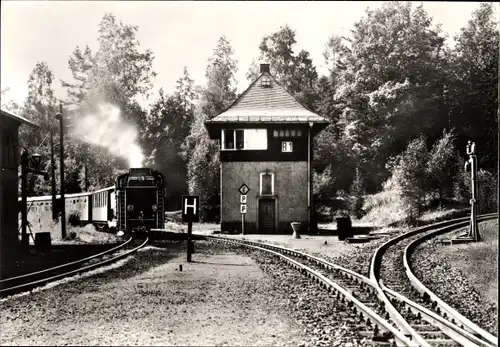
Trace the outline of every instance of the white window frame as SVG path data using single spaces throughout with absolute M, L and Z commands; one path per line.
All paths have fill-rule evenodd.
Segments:
M 263 172 L 261 173 L 260 174 L 260 188 L 259 193 L 260 191 L 260 196 L 274 196 L 274 173 L 270 172 Z M 270 174 L 271 176 L 271 194 L 263 194 L 262 189 L 263 191 L 263 184 L 262 186 L 263 181 L 263 177 L 264 175 L 268 175 Z
M 268 148 L 267 133 L 267 129 L 260 128 L 250 129 L 243 129 L 239 128 L 241 129 L 223 129 L 221 131 L 221 150 L 228 151 L 254 150 L 267 150 Z M 248 148 L 248 141 L 245 134 L 246 130 L 257 130 L 265 130 L 266 142 L 266 148 L 264 149 L 254 149 Z M 233 132 L 233 138 L 234 148 L 226 148 L 225 145 L 225 132 L 228 130 L 232 130 Z M 243 148 L 240 149 L 236 148 L 236 131 L 242 131 L 243 133 Z
M 284 153 L 292 153 L 293 151 L 293 141 L 282 141 L 281 144 L 281 152 Z M 286 150 L 284 150 L 284 145 L 285 147 Z M 286 144 L 288 145 L 285 145 Z
M 244 129 L 222 129 L 221 138 L 222 146 L 222 150 L 233 151 L 240 150 L 244 150 L 245 148 L 245 134 Z M 228 130 L 232 130 L 233 132 L 233 140 L 234 148 L 226 148 L 225 145 L 225 131 L 227 131 Z M 237 149 L 236 146 L 236 131 L 243 131 L 243 148 L 241 149 Z

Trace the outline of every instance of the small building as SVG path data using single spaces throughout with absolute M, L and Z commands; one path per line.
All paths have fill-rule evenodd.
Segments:
M 0 246 L 3 260 L 5 253 L 16 248 L 19 243 L 18 232 L 19 228 L 18 223 L 18 170 L 20 163 L 20 149 L 18 137 L 18 128 L 23 124 L 37 127 L 32 122 L 7 110 L 1 109 L 0 120 L 0 142 L 1 146 L 0 155 L 0 162 L 1 166 L 0 175 Z
M 292 232 L 290 222 L 300 222 L 312 226 L 312 171 L 311 166 L 313 137 L 328 125 L 327 120 L 307 109 L 279 84 L 271 74 L 269 64 L 261 64 L 259 76 L 226 111 L 205 122 L 205 126 L 211 139 L 220 140 L 221 180 L 220 194 L 221 204 L 221 231 L 236 230 L 241 231 L 242 221 L 240 194 L 238 190 L 243 184 L 249 188 L 246 197 L 245 232 L 275 233 Z

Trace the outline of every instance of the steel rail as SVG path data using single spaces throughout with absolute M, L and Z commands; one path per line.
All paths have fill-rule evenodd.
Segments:
M 468 222 L 464 222 L 459 225 L 455 225 L 439 229 L 413 241 L 405 247 L 403 258 L 403 264 L 407 275 L 414 288 L 422 294 L 426 293 L 430 298 L 431 300 L 435 302 L 442 312 L 445 312 L 450 319 L 453 319 L 461 324 L 468 329 L 471 333 L 479 335 L 486 341 L 493 346 L 498 346 L 498 338 L 483 329 L 461 314 L 456 310 L 450 306 L 421 282 L 413 272 L 411 266 L 410 255 L 420 243 L 439 235 L 464 226 L 468 226 Z M 485 215 L 478 217 L 478 221 L 486 221 L 497 217 L 495 215 Z
M 222 242 L 245 246 L 251 248 L 267 252 L 280 257 L 290 264 L 295 268 L 299 269 L 310 277 L 315 279 L 325 287 L 343 295 L 347 300 L 351 302 L 371 320 L 375 324 L 379 325 L 391 333 L 394 337 L 398 346 L 422 346 L 418 341 L 414 341 L 407 336 L 402 332 L 393 326 L 370 308 L 357 299 L 344 288 L 313 269 L 284 255 L 289 254 L 301 258 L 307 258 L 330 269 L 336 269 L 346 273 L 346 274 L 357 278 L 375 288 L 375 284 L 368 278 L 362 275 L 334 264 L 328 262 L 320 258 L 298 251 L 275 245 L 245 240 L 236 240 L 231 238 L 202 235 L 198 235 L 216 242 Z
M 464 346 L 471 346 L 490 347 L 495 346 L 484 341 L 473 334 L 455 324 L 440 316 L 436 313 L 407 298 L 401 294 L 388 288 L 381 284 L 383 291 L 390 296 L 402 302 L 410 308 L 414 312 L 420 313 L 422 317 L 425 317 L 427 321 L 431 321 L 436 326 L 440 328 L 443 333 L 449 336 L 453 340 Z
M 136 252 L 147 244 L 150 238 L 146 238 L 140 245 L 128 251 L 111 258 L 101 261 L 97 263 L 88 265 L 80 268 L 60 273 L 50 277 L 46 277 L 41 279 L 18 285 L 0 289 L 0 294 L 3 296 L 20 292 L 22 291 L 31 290 L 35 287 L 67 277 L 77 274 L 92 270 L 117 261 L 126 257 Z M 107 252 L 104 252 L 94 256 L 87 258 L 86 257 L 86 261 L 96 259 L 101 256 L 114 253 L 115 252 L 110 253 L 111 249 Z M 131 240 L 130 238 L 127 242 L 127 245 Z M 114 250 L 116 251 L 116 247 Z
M 0 284 L 2 285 L 9 282 L 16 280 L 22 279 L 35 276 L 64 268 L 69 267 L 83 263 L 93 259 L 107 254 L 112 253 L 119 249 L 124 247 L 133 240 L 130 237 L 127 241 L 113 248 L 97 254 L 81 259 L 67 263 L 53 267 L 29 273 L 0 280 Z
M 436 223 L 419 228 L 414 229 L 389 240 L 382 245 L 375 251 L 370 264 L 370 279 L 378 284 L 378 290 L 379 296 L 384 302 L 387 310 L 396 318 L 398 323 L 403 323 L 404 327 L 409 327 L 408 331 L 418 340 L 424 340 L 419 333 L 412 328 L 404 319 L 399 312 L 393 305 L 387 296 L 391 292 L 387 292 L 387 288 L 380 283 L 380 268 L 383 255 L 389 247 L 405 239 L 419 234 L 420 233 L 431 231 L 437 228 L 443 229 L 450 231 L 468 224 L 470 220 L 470 216 L 450 220 Z M 450 326 L 454 323 L 450 323 L 442 330 L 446 335 L 445 330 L 449 332 L 453 335 L 460 331 L 465 332 L 465 330 L 457 326 L 455 330 Z M 496 217 L 496 214 L 488 214 L 477 217 L 481 220 Z M 474 345 L 474 339 L 470 340 L 468 345 Z M 466 333 L 461 336 L 465 338 L 470 335 Z M 429 317 L 422 312 L 419 312 L 425 316 Z M 428 346 L 429 345 L 426 341 L 424 345 Z M 449 335 L 448 336 L 453 339 L 453 337 Z

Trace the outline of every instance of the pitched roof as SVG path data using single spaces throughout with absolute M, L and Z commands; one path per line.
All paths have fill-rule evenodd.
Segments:
M 20 123 L 27 124 L 35 127 L 39 127 L 36 124 L 21 116 L 15 114 L 2 108 L 0 111 L 1 111 L 1 116 L 4 117 L 10 118 Z
M 242 94 L 226 111 L 211 119 L 206 121 L 207 124 L 212 123 L 245 122 L 257 123 L 264 122 L 295 123 L 328 123 L 326 119 L 310 111 L 293 97 L 289 92 L 278 83 L 274 77 L 267 72 L 263 72 Z M 270 86 L 262 86 L 260 81 L 268 75 L 271 80 Z

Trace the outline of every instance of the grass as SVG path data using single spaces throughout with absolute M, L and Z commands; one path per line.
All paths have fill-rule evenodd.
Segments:
M 405 225 L 406 218 L 403 204 L 396 190 L 393 188 L 375 194 L 366 196 L 363 208 L 367 213 L 358 221 L 353 221 L 353 225 L 368 225 L 379 228 L 390 227 Z M 417 218 L 416 225 L 420 225 L 429 224 L 443 220 L 455 218 L 460 215 L 465 215 L 470 209 L 468 206 L 464 207 L 454 203 L 445 208 L 428 208 Z
M 498 304 L 498 219 L 490 221 L 479 223 L 479 227 L 481 238 L 481 242 L 476 243 L 446 246 L 441 248 L 440 258 L 444 259 L 453 267 L 461 270 L 463 274 L 483 298 L 494 304 Z
M 359 223 L 370 225 L 376 227 L 385 227 L 395 222 L 403 220 L 405 216 L 404 215 L 401 203 L 396 192 L 392 190 L 386 191 L 384 191 L 371 195 L 366 196 L 363 208 L 368 213 L 360 219 Z

